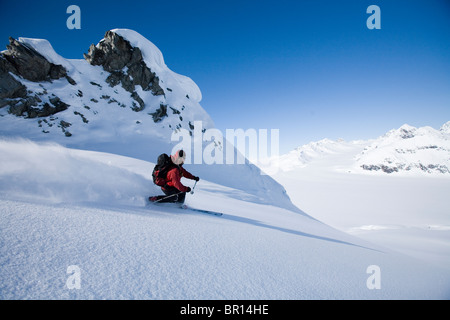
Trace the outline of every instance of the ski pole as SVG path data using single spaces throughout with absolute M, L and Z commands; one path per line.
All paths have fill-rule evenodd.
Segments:
M 194 190 L 196 185 L 198 181 L 196 181 L 190 193 L 190 194 L 194 194 Z

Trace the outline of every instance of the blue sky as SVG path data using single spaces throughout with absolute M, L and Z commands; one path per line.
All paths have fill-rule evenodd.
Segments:
M 113 28 L 129 28 L 137 31 L 154 43 L 163 53 L 167 65 L 175 72 L 189 76 L 198 84 L 203 94 L 202 106 L 211 116 L 219 129 L 280 129 L 280 150 L 283 154 L 300 145 L 325 138 L 348 140 L 374 138 L 405 123 L 415 126 L 429 125 L 436 128 L 450 120 L 450 0 L 345 0 L 341 1 L 307 0 L 250 1 L 246 0 L 185 1 L 80 1 L 1 1 L 0 38 L 6 47 L 9 37 L 47 38 L 59 54 L 66 58 L 81 58 L 92 43 L 98 43 L 106 31 Z M 70 30 L 66 27 L 67 7 L 74 4 L 81 8 L 81 30 Z M 367 7 L 374 4 L 381 8 L 381 30 L 370 30 L 366 27 Z

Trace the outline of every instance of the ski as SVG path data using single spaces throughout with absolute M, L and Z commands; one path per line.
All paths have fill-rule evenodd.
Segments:
M 186 206 L 188 205 L 182 204 L 182 205 L 178 203 L 162 203 L 149 201 L 149 205 L 150 204 L 163 207 L 169 207 L 177 209 L 189 210 L 193 212 L 195 212 L 207 214 L 216 216 L 220 216 L 224 215 L 222 213 L 208 210 L 193 208 Z
M 208 210 L 199 209 L 187 207 L 185 207 L 184 206 L 180 208 L 187 210 L 190 210 L 194 212 L 197 212 L 212 215 L 216 216 L 220 216 L 224 215 L 222 213 Z

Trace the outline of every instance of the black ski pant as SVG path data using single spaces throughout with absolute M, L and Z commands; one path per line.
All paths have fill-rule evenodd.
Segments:
M 182 192 L 177 189 L 177 188 L 169 186 L 167 186 L 160 189 L 164 192 L 165 196 L 158 196 L 158 198 L 157 202 L 162 203 L 168 203 L 166 202 L 175 203 L 184 203 L 186 194 L 186 192 Z

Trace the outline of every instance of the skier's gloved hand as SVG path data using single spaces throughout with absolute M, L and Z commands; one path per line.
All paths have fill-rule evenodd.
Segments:
M 199 177 L 194 177 L 194 180 L 198 182 L 200 179 Z
M 187 192 L 186 190 L 187 193 L 191 192 L 191 188 L 189 187 L 187 187 Z

